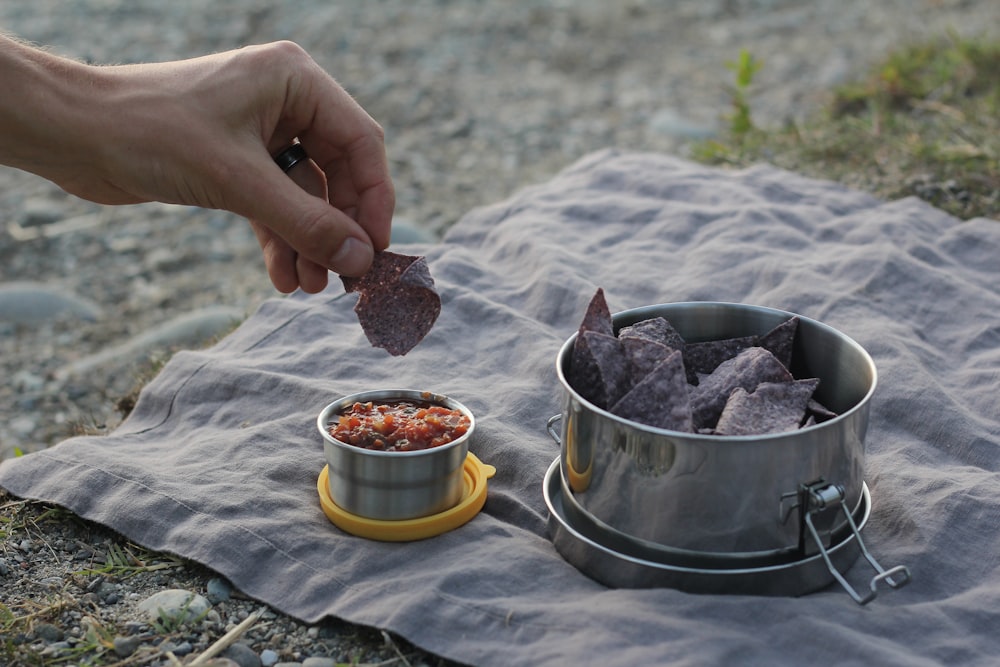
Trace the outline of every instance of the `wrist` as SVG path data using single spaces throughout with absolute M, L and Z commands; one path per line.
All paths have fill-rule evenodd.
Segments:
M 92 135 L 85 126 L 101 88 L 99 68 L 58 56 L 0 36 L 0 77 L 6 90 L 0 101 L 0 162 L 50 179 L 65 187 L 65 180 L 81 169 L 87 169 Z

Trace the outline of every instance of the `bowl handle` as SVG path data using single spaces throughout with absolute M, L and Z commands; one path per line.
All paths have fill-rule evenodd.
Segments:
M 562 421 L 562 414 L 558 414 L 549 418 L 546 425 L 546 428 L 550 436 L 555 442 L 560 448 L 562 444 L 560 432 L 556 429 L 556 425 Z
M 830 572 L 850 596 L 860 605 L 864 605 L 875 599 L 878 593 L 878 584 L 883 581 L 895 590 L 910 582 L 910 572 L 906 566 L 898 565 L 887 570 L 883 568 L 868 550 L 863 541 L 859 530 L 845 501 L 845 494 L 843 486 L 828 484 L 821 487 L 806 487 L 808 508 L 804 515 L 805 523 L 819 548 L 821 554 Z M 862 554 L 877 573 L 869 582 L 869 592 L 863 597 L 850 585 L 833 564 L 812 521 L 812 513 L 823 509 L 831 505 L 839 505 L 845 516 Z

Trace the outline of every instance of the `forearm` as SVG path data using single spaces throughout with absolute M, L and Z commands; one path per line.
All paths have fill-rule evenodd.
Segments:
M 162 182 L 164 172 L 185 168 L 175 155 L 185 133 L 196 134 L 201 141 L 188 141 L 201 145 L 210 140 L 209 131 L 178 98 L 183 98 L 173 89 L 181 86 L 169 74 L 161 76 L 162 66 L 93 66 L 63 58 L 0 35 L 0 162 L 38 175 L 56 183 L 66 191 L 98 203 L 123 204 L 157 199 L 175 203 L 183 198 Z M 186 83 L 197 79 L 202 68 L 192 68 L 179 78 Z M 194 201 L 186 203 L 205 205 L 212 202 Z
M 0 35 L 0 85 L 4 93 L 0 96 L 0 163 L 35 173 L 59 182 L 63 176 L 87 167 L 88 140 L 85 124 L 93 98 L 99 87 L 95 68 L 37 49 Z
M 394 194 L 385 153 L 383 131 L 356 102 L 297 45 L 283 41 L 174 62 L 102 67 L 75 62 L 0 36 L 0 162 L 48 178 L 70 193 L 101 204 L 126 204 L 150 200 L 228 210 L 254 222 L 274 284 L 288 292 L 298 285 L 315 292 L 326 284 L 326 269 L 358 277 L 370 266 L 373 252 L 388 246 Z M 303 191 L 270 157 L 298 139 L 308 152 L 326 195 Z

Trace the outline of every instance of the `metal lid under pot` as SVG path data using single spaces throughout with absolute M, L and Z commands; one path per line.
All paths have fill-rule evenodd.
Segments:
M 863 487 L 862 503 L 852 521 L 854 530 L 828 548 L 823 548 L 819 553 L 794 561 L 769 566 L 734 568 L 717 567 L 718 561 L 709 560 L 701 568 L 695 563 L 683 566 L 657 561 L 638 551 L 624 552 L 603 543 L 601 537 L 584 533 L 588 529 L 575 526 L 565 510 L 559 461 L 558 457 L 547 470 L 543 485 L 544 498 L 549 510 L 549 530 L 554 546 L 567 561 L 588 576 L 610 587 L 625 588 L 667 587 L 694 593 L 739 594 L 782 596 L 799 596 L 825 588 L 837 580 L 857 603 L 865 604 L 876 597 L 878 584 L 883 581 L 894 589 L 909 582 L 909 572 L 901 565 L 886 571 L 869 554 L 861 539 L 860 532 L 870 517 L 871 501 L 867 485 Z M 869 592 L 864 595 L 857 593 L 843 577 L 862 553 L 877 573 L 869 582 Z

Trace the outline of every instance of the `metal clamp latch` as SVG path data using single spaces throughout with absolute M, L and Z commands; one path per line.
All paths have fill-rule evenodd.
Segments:
M 909 583 L 910 575 L 908 567 L 901 565 L 885 570 L 870 553 L 866 547 L 845 499 L 845 491 L 842 486 L 830 484 L 820 480 L 809 484 L 803 484 L 800 493 L 800 505 L 804 506 L 803 519 L 819 550 L 829 571 L 853 599 L 860 605 L 865 605 L 877 596 L 878 584 L 883 581 L 893 589 L 897 589 Z M 870 591 L 863 597 L 851 586 L 833 564 L 829 554 L 813 522 L 812 515 L 838 505 L 842 511 L 864 557 L 877 573 L 869 582 Z

